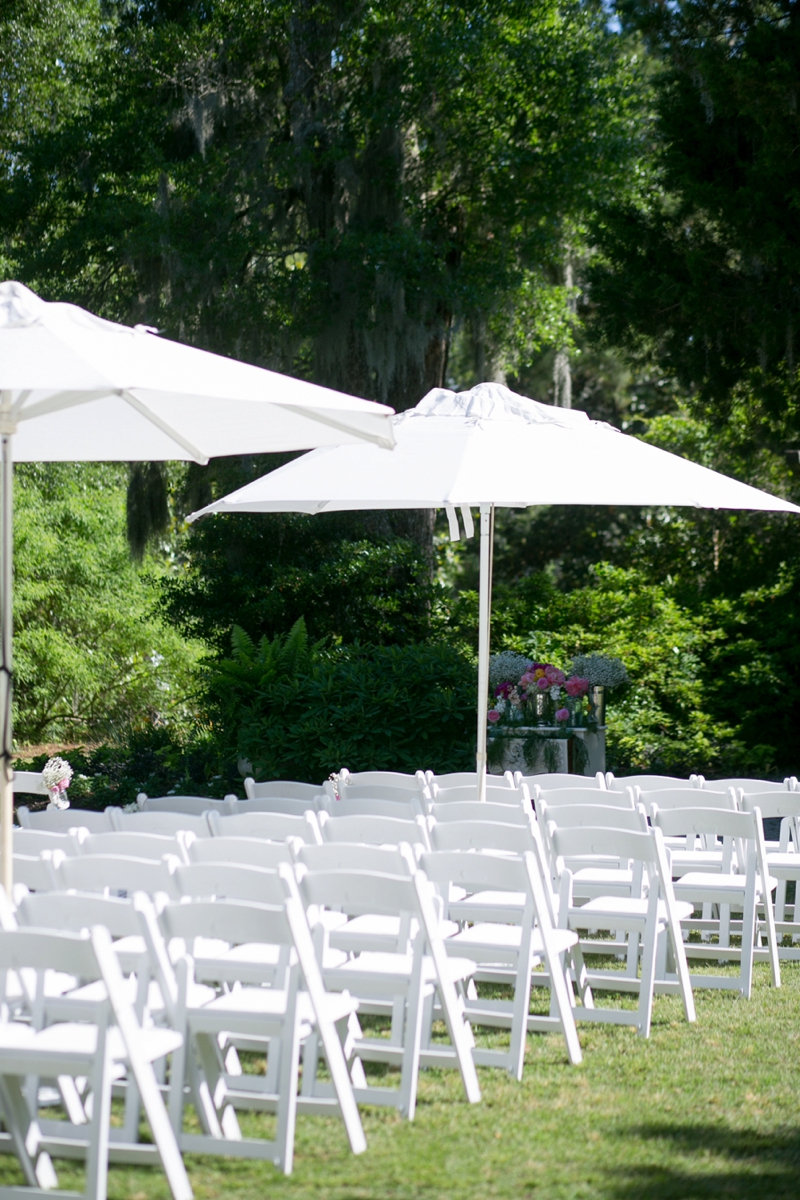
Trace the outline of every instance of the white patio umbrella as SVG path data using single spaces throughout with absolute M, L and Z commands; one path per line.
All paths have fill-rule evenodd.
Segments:
M 2 517 L 0 544 L 0 761 L 0 827 L 2 831 L 2 882 L 10 891 L 12 858 L 11 719 L 12 611 L 12 461 L 132 461 L 189 460 L 204 464 L 213 456 L 297 450 L 363 440 L 388 449 L 394 445 L 390 408 L 154 336 L 154 329 L 113 324 L 70 304 L 47 303 L 18 282 L 0 282 L 0 426 Z
M 317 512 L 355 509 L 447 508 L 452 536 L 459 537 L 456 508 L 460 507 L 467 537 L 473 533 L 471 506 L 479 506 L 481 517 L 477 763 L 480 799 L 485 797 L 492 549 L 495 508 L 553 504 L 602 504 L 620 506 L 683 506 L 722 509 L 751 509 L 800 513 L 797 506 L 629 436 L 580 412 L 547 406 L 515 394 L 501 385 L 484 383 L 465 393 L 434 389 L 415 408 L 392 418 L 397 446 L 391 456 L 366 444 L 313 451 L 191 515 L 191 521 L 207 513 L 264 512 Z

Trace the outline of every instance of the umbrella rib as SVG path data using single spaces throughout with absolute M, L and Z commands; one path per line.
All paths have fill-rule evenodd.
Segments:
M 307 419 L 311 419 L 339 431 L 352 435 L 355 431 L 359 436 L 359 440 L 369 441 L 383 448 L 394 449 L 395 442 L 384 435 L 367 433 L 359 429 L 355 429 L 347 421 L 329 416 L 317 409 L 305 409 L 294 405 L 276 402 L 273 406 Z
M 143 417 L 149 421 L 180 446 L 200 465 L 206 465 L 209 460 L 209 456 L 203 453 L 186 438 L 154 412 L 136 396 L 128 390 L 123 390 L 121 394 L 122 398 Z

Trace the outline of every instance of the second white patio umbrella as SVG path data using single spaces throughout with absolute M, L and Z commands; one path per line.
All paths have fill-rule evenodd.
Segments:
M 397 446 L 390 456 L 373 446 L 355 445 L 313 451 L 191 515 L 190 521 L 208 513 L 265 512 L 317 512 L 341 510 L 447 508 L 453 535 L 458 536 L 456 508 L 461 508 L 467 536 L 472 534 L 471 506 L 480 506 L 481 519 L 477 763 L 480 799 L 485 795 L 493 527 L 495 508 L 558 504 L 599 504 L 621 506 L 683 506 L 719 509 L 751 509 L 800 513 L 797 506 L 624 434 L 603 423 L 591 421 L 584 412 L 547 406 L 515 394 L 501 385 L 484 383 L 463 394 L 434 389 L 413 409 L 392 418 Z
M 390 408 L 154 336 L 153 329 L 116 325 L 70 304 L 47 303 L 18 282 L 0 282 L 0 430 L 2 513 L 0 560 L 0 828 L 2 832 L 2 882 L 9 892 L 12 880 L 11 701 L 12 625 L 12 461 L 132 461 L 187 460 L 206 463 L 210 457 L 305 449 L 367 439 L 377 447 L 393 446 Z

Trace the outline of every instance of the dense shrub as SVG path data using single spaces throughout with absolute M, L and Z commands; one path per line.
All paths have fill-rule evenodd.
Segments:
M 235 631 L 232 657 L 217 664 L 209 679 L 208 699 L 229 758 L 239 755 L 249 760 L 258 778 L 287 778 L 317 782 L 338 768 L 412 771 L 420 767 L 443 771 L 470 769 L 474 761 L 476 692 L 475 670 L 466 654 L 445 643 L 399 646 L 354 645 L 325 648 L 322 643 L 310 644 L 302 618 L 289 633 L 256 644 L 241 629 Z

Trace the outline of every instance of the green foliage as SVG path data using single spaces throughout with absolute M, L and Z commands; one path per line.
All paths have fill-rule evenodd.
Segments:
M 14 585 L 15 657 L 15 738 L 22 745 L 57 739 L 69 742 L 125 737 L 132 729 L 163 724 L 178 730 L 193 722 L 193 672 L 199 649 L 183 639 L 154 613 L 157 595 L 153 580 L 131 563 L 125 539 L 125 468 L 109 465 L 26 464 L 15 468 L 15 581 Z M 148 569 L 158 573 L 158 563 L 151 562 Z
M 289 633 L 255 644 L 242 630 L 234 634 L 232 658 L 216 663 L 208 681 L 209 705 L 228 758 L 247 757 L 259 778 L 288 778 L 318 782 L 338 768 L 414 771 L 421 766 L 439 771 L 470 769 L 474 754 L 475 672 L 467 657 L 445 644 L 370 647 L 357 644 L 325 650 L 320 644 L 310 646 L 302 619 Z

